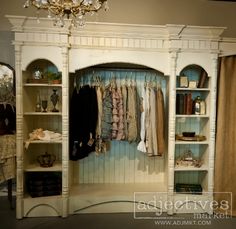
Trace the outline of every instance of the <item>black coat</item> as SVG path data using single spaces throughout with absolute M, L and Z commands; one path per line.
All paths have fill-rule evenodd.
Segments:
M 95 140 L 90 145 L 88 144 L 90 139 L 95 139 L 95 137 L 98 115 L 98 110 L 97 97 L 95 88 L 86 85 L 81 88 L 77 94 L 76 88 L 74 89 L 71 100 L 70 105 L 70 118 L 69 116 L 70 124 L 70 160 L 76 160 L 81 159 L 88 156 L 91 152 L 95 151 Z

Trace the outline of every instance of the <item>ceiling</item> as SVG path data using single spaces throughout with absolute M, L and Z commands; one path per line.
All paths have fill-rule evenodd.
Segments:
M 110 8 L 109 12 L 99 12 L 98 18 L 94 18 L 88 17 L 87 21 L 94 21 L 105 22 L 120 23 L 143 24 L 159 25 L 168 24 L 182 24 L 208 26 L 223 26 L 229 28 L 222 34 L 226 37 L 236 37 L 236 28 L 235 24 L 236 20 L 236 0 L 232 1 L 222 1 L 214 0 L 216 1 L 202 0 L 130 0 L 108 0 Z M 31 7 L 32 8 L 25 9 L 22 7 L 25 1 L 26 0 L 1 0 L 0 17 L 0 30 L 5 31 L 10 31 L 10 24 L 4 15 L 16 15 L 35 16 L 36 9 Z M 43 12 L 40 16 L 46 16 Z

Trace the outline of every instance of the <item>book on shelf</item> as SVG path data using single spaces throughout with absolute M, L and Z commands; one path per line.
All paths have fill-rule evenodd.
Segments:
M 184 107 L 183 104 L 183 94 L 177 94 L 176 97 L 176 114 L 183 114 L 184 113 L 183 108 Z
M 187 94 L 184 94 L 184 100 L 183 107 L 184 105 L 183 109 L 184 113 L 182 114 L 187 114 Z
M 192 110 L 193 103 L 192 96 L 192 94 L 190 93 L 186 95 L 187 99 L 186 97 L 186 113 L 187 115 L 191 115 L 192 113 L 193 108 Z
M 202 70 L 200 75 L 198 84 L 198 88 L 204 88 L 207 78 L 207 72 L 204 70 Z
M 193 114 L 193 103 L 192 94 L 190 93 L 186 94 L 177 94 L 176 97 L 176 114 L 190 115 Z

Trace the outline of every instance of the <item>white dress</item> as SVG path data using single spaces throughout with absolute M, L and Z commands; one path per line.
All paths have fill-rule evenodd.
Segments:
M 145 121 L 146 105 L 147 101 L 146 100 L 146 91 L 144 87 L 142 89 L 142 106 L 141 117 L 141 121 L 140 119 L 141 123 L 140 134 L 141 140 L 138 145 L 137 147 L 137 151 L 138 150 L 145 153 L 147 152 L 146 148 L 145 139 L 145 131 L 146 133 L 145 125 Z

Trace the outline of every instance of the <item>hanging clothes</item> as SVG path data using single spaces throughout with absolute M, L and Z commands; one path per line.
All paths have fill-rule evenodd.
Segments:
M 104 140 L 111 140 L 112 130 L 112 108 L 113 110 L 112 101 L 112 93 L 110 85 L 105 88 L 103 99 L 103 109 L 102 113 L 101 130 L 101 138 Z
M 103 88 L 100 84 L 96 84 L 96 88 L 86 85 L 80 88 L 79 93 L 74 89 L 71 100 L 70 111 L 70 156 L 71 160 L 77 160 L 86 157 L 90 152 L 95 151 L 97 155 L 105 152 L 109 149 L 111 140 L 125 140 L 131 143 L 134 142 L 140 143 L 136 146 L 138 150 L 145 153 L 149 156 L 159 156 L 163 155 L 165 146 L 164 137 L 164 102 L 163 93 L 160 87 L 154 89 L 152 84 L 143 85 L 141 93 L 142 95 L 142 101 L 140 100 L 137 88 L 133 80 L 127 86 L 127 80 L 122 86 L 118 86 L 116 81 L 112 80 L 110 84 Z
M 135 118 L 136 130 L 137 128 L 136 133 L 136 137 L 135 142 L 137 142 L 138 143 L 141 139 L 139 134 L 140 132 L 140 118 L 141 114 L 140 105 L 140 100 L 137 89 L 136 85 L 133 86 L 134 93 L 135 109 Z
M 96 91 L 94 87 L 90 87 L 89 85 L 85 85 L 80 89 L 78 94 L 76 88 L 74 90 L 72 96 L 70 107 L 70 160 L 76 160 L 81 159 L 88 156 L 92 152 L 95 150 L 95 139 L 97 122 L 98 114 L 98 108 Z
M 146 139 L 146 147 L 148 153 L 148 151 L 151 139 L 150 136 L 151 136 L 150 127 L 150 88 L 148 87 L 146 87 L 146 99 L 145 120 L 145 129 L 146 135 L 145 133 Z
M 117 138 L 118 128 L 119 117 L 118 114 L 118 104 L 120 99 L 116 89 L 116 86 L 114 85 L 111 90 L 112 92 L 112 139 L 116 139 Z
M 149 86 L 145 87 L 147 88 L 142 88 L 142 102 L 141 125 L 141 129 L 140 134 L 141 140 L 138 145 L 137 149 L 142 152 L 147 153 L 148 156 L 162 156 L 164 152 L 165 143 L 164 138 L 164 100 L 163 93 L 160 87 L 158 87 L 158 90 Z
M 120 87 L 117 87 L 117 96 L 119 99 L 117 102 L 117 106 L 118 116 L 119 120 L 117 124 L 117 129 L 118 127 L 117 133 L 116 140 L 124 140 L 125 136 L 124 131 L 124 114 L 123 99 L 121 89 Z
M 151 88 L 150 91 L 150 113 L 149 111 L 150 119 L 149 133 L 149 137 L 148 154 L 150 156 L 156 156 L 158 155 L 157 138 L 157 132 L 156 107 L 156 90 L 153 88 Z
M 164 98 L 163 93 L 160 87 L 158 87 L 157 94 L 156 103 L 157 101 L 156 109 L 157 119 L 156 117 L 157 123 L 157 130 L 158 154 L 160 156 L 162 156 L 164 152 L 165 147 L 164 132 L 165 126 L 164 128 L 165 122 L 164 105 Z
M 128 129 L 127 114 L 127 96 L 128 92 L 127 91 L 127 87 L 126 85 L 122 85 L 121 89 L 123 101 L 123 107 L 124 117 L 123 115 L 124 121 L 124 140 L 127 140 L 128 138 Z
M 140 151 L 145 153 L 147 152 L 145 142 L 145 122 L 146 116 L 145 118 L 146 114 L 146 102 L 147 104 L 146 97 L 146 92 L 145 87 L 142 87 L 141 103 L 140 108 L 141 111 L 140 128 L 141 126 L 140 131 L 140 136 L 141 140 L 138 145 L 137 148 Z
M 128 90 L 127 101 L 127 116 L 128 128 L 127 136 L 128 134 L 127 140 L 130 142 L 135 142 L 137 138 L 138 133 L 137 130 L 137 125 L 136 102 L 136 91 L 134 87 L 135 86 L 129 86 L 127 92 Z
M 96 139 L 99 138 L 100 138 L 102 130 L 101 127 L 102 120 L 103 104 L 102 99 L 103 101 L 103 88 L 101 86 L 97 86 L 96 89 L 97 102 L 98 106 L 98 117 L 97 121 L 96 134 Z

